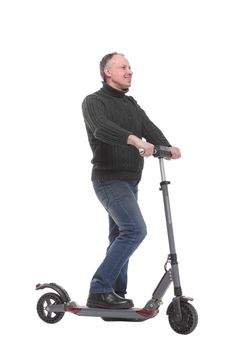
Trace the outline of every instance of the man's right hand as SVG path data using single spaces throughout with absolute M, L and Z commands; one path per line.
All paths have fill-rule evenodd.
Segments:
M 137 137 L 138 136 L 133 135 L 129 135 L 127 142 L 127 144 L 133 145 L 135 147 L 140 151 L 143 150 L 143 152 L 140 152 L 141 156 L 146 157 L 152 156 L 154 152 L 154 145 L 150 143 L 144 141 Z

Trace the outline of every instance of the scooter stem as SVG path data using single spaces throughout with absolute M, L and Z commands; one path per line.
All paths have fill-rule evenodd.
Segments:
M 171 261 L 172 269 L 172 277 L 175 289 L 175 295 L 177 296 L 181 296 L 182 294 L 180 283 L 180 280 L 178 266 L 175 244 L 173 229 L 172 220 L 169 197 L 168 188 L 169 181 L 166 181 L 164 162 L 163 158 L 159 158 L 159 160 L 162 182 L 160 183 L 162 194 L 163 194 L 163 198 L 165 213 L 166 220 L 167 230 L 169 245 L 170 250 L 169 259 Z
M 160 169 L 161 175 L 161 179 L 162 181 L 166 181 L 166 177 L 165 172 L 164 162 L 163 158 L 159 158 Z

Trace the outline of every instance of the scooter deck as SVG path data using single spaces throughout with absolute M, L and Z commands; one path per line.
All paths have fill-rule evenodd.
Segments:
M 158 309 L 154 310 L 147 310 L 143 308 L 118 309 L 91 308 L 84 306 L 80 306 L 73 302 L 65 304 L 54 304 L 48 307 L 48 311 L 53 312 L 69 312 L 81 316 L 100 317 L 107 321 L 142 321 L 152 317 L 156 316 L 159 310 Z

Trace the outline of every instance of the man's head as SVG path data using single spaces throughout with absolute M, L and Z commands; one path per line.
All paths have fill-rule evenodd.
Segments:
M 122 54 L 115 52 L 106 55 L 103 57 L 100 63 L 100 73 L 103 79 L 106 83 L 114 88 L 121 90 L 128 89 L 131 85 L 132 74 L 131 68 L 128 61 L 123 54 Z

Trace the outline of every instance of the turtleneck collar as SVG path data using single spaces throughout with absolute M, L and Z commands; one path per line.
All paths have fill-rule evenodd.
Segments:
M 118 90 L 112 87 L 104 82 L 102 82 L 103 84 L 103 88 L 102 86 L 101 90 L 109 95 L 113 96 L 114 97 L 120 98 L 124 97 L 125 93 L 127 93 L 129 90 L 130 89 Z

